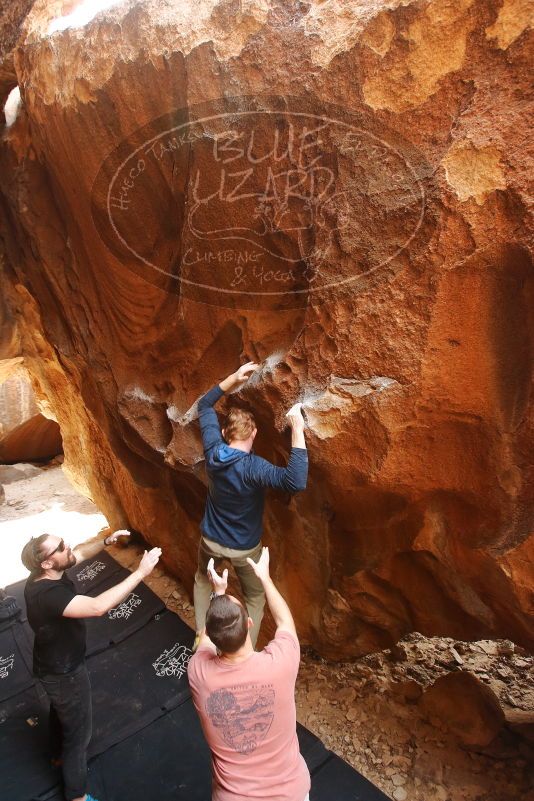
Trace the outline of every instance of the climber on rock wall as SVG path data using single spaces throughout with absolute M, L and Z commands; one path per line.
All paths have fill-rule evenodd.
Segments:
M 201 525 L 197 572 L 195 576 L 194 599 L 197 637 L 195 647 L 203 628 L 210 599 L 211 586 L 206 573 L 209 560 L 213 558 L 217 566 L 224 558 L 233 565 L 239 580 L 248 612 L 252 620 L 251 641 L 255 647 L 262 619 L 265 597 L 263 587 L 247 559 L 258 560 L 261 553 L 262 524 L 265 488 L 270 487 L 294 493 L 305 489 L 307 481 L 308 458 L 304 434 L 304 419 L 299 404 L 292 408 L 287 416 L 292 432 L 292 447 L 287 467 L 278 467 L 251 452 L 257 429 L 253 414 L 242 409 L 230 408 L 222 432 L 213 406 L 224 394 L 241 386 L 260 366 L 249 361 L 207 393 L 197 402 L 208 480 L 208 494 L 205 512 Z

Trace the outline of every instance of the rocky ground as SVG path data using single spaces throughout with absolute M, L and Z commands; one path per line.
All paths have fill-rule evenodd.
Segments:
M 305 647 L 297 685 L 297 709 L 299 721 L 321 737 L 326 746 L 339 754 L 395 801 L 534 801 L 534 657 L 509 641 L 460 642 L 445 638 L 427 638 L 413 633 L 392 649 L 351 662 L 329 663 Z M 103 522 L 96 509 L 70 487 L 57 465 L 28 478 L 6 485 L 6 503 L 0 507 L 0 540 L 11 535 L 13 527 L 22 520 L 39 525 L 39 514 L 46 515 L 47 489 L 50 507 L 55 501 L 55 519 L 61 526 L 61 515 L 74 512 L 78 504 L 85 518 L 84 535 L 91 524 L 95 533 Z M 158 567 L 146 583 L 189 624 L 194 626 L 193 607 L 182 585 Z M 114 548 L 114 555 L 128 568 L 137 562 L 142 548 L 134 544 L 126 548 Z M 468 673 L 468 693 L 456 682 Z M 13 556 L 12 570 L 19 569 Z

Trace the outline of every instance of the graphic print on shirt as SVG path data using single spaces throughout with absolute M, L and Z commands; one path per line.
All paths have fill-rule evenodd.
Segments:
M 236 751 L 242 754 L 248 754 L 253 752 L 265 737 L 272 723 L 274 711 L 275 693 L 273 685 L 269 684 L 248 683 L 214 691 L 206 700 L 206 711 L 209 716 L 214 727 L 220 730 L 221 735 L 226 744 Z
M 14 663 L 14 653 L 9 656 L 5 657 L 0 657 L 0 679 L 4 679 L 8 677 L 10 672 L 13 667 Z
M 113 608 L 108 611 L 108 617 L 111 619 L 122 619 L 120 618 L 128 619 L 133 613 L 136 608 L 142 603 L 142 599 L 136 594 L 132 592 L 128 596 L 127 598 L 116 607 Z
M 98 560 L 83 568 L 80 572 L 76 574 L 76 579 L 80 582 L 87 581 L 87 580 L 91 581 L 101 572 L 106 569 L 106 565 Z
M 152 665 L 158 677 L 162 677 L 171 676 L 176 678 L 180 678 L 186 673 L 189 660 L 192 654 L 191 650 L 179 643 L 175 643 L 172 647 L 163 651 Z

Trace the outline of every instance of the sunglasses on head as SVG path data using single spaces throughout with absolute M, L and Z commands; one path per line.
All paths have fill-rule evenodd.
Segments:
M 61 552 L 60 553 L 64 551 L 66 546 L 65 545 L 64 539 L 61 539 L 57 547 L 45 557 L 45 560 L 47 560 L 53 555 L 57 552 Z

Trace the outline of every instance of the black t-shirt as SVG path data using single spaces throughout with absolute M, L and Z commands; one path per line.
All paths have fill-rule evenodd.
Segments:
M 73 671 L 84 661 L 86 648 L 86 626 L 84 620 L 64 617 L 62 615 L 66 607 L 76 594 L 73 582 L 64 573 L 59 580 L 48 579 L 28 580 L 25 587 L 25 596 L 28 620 L 35 633 L 33 656 L 33 671 L 38 676 L 49 674 L 64 674 Z

